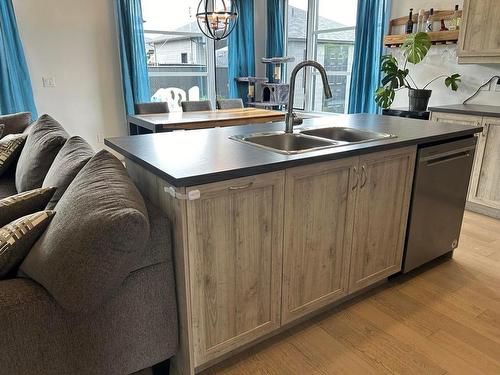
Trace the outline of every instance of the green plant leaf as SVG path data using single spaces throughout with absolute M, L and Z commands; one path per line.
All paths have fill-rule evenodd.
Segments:
M 457 91 L 458 87 L 458 85 L 461 81 L 460 74 L 456 74 L 456 73 L 450 76 L 445 79 L 445 85 L 450 88 L 454 91 Z
M 405 86 L 405 79 L 408 74 L 408 69 L 403 70 L 399 69 L 397 60 L 393 56 L 389 55 L 384 55 L 381 59 L 381 71 L 385 74 L 382 80 L 382 86 L 387 86 L 388 84 L 390 89 L 396 89 Z
M 432 45 L 431 40 L 428 34 L 424 32 L 418 32 L 420 33 L 413 34 L 409 34 L 402 46 L 403 52 L 409 63 L 416 64 L 422 61 L 427 54 Z
M 389 108 L 393 101 L 395 96 L 395 92 L 393 89 L 384 87 L 380 87 L 376 90 L 375 95 L 375 101 L 377 105 L 383 108 Z

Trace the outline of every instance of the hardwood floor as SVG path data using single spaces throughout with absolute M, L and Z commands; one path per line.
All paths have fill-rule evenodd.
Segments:
M 282 375 L 301 374 L 500 374 L 500 221 L 466 211 L 459 247 L 451 260 L 445 260 L 417 272 L 395 278 L 388 283 L 335 309 L 323 314 L 309 322 L 302 324 L 204 372 L 203 375 L 220 374 L 257 374 Z

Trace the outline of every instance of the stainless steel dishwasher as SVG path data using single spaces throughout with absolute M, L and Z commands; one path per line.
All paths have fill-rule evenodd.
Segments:
M 447 253 L 451 256 L 452 252 L 458 245 L 463 216 L 476 144 L 476 137 L 472 137 L 464 139 L 420 148 L 417 155 L 417 161 L 410 210 L 403 267 L 403 274 L 417 267 Z

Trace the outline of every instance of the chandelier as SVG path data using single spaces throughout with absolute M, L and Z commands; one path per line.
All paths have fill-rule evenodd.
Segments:
M 204 35 L 214 40 L 222 40 L 229 36 L 235 27 L 238 16 L 238 10 L 235 0 L 201 0 L 198 6 L 196 15 L 198 26 Z

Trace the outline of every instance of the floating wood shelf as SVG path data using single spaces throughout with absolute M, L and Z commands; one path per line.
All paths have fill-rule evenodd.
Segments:
M 432 44 L 452 44 L 457 43 L 459 36 L 459 30 L 452 31 L 441 31 L 429 32 L 428 34 L 430 37 Z M 384 37 L 384 45 L 387 47 L 398 47 L 402 45 L 406 39 L 407 35 L 405 33 L 400 35 L 388 35 Z
M 401 18 L 392 19 L 389 24 L 389 35 L 384 37 L 384 46 L 389 47 L 398 47 L 402 45 L 406 39 L 407 35 L 405 34 L 393 34 L 395 31 L 394 27 L 400 27 L 396 32 L 401 32 L 401 28 L 405 26 L 408 20 L 408 17 L 399 17 Z M 453 31 L 438 31 L 430 32 L 429 34 L 432 44 L 453 44 L 458 42 L 459 34 L 458 29 Z M 431 19 L 435 24 L 437 28 L 440 20 L 450 21 L 455 15 L 455 10 L 436 10 L 431 18 L 429 11 L 425 11 L 425 17 Z M 413 22 L 417 25 L 418 14 L 413 14 Z M 459 15 L 461 18 L 462 12 L 460 9 Z

